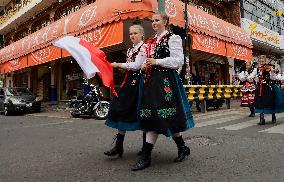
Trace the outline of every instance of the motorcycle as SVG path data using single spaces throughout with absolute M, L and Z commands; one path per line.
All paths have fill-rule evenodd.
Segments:
M 74 108 L 80 103 L 81 103 L 84 97 L 83 95 L 78 95 L 80 96 L 73 96 L 68 102 L 67 104 L 66 102 L 66 106 L 69 108 Z
M 71 100 L 69 107 L 73 108 L 71 112 L 72 117 L 78 117 L 84 115 L 90 116 L 94 116 L 95 118 L 100 119 L 102 120 L 107 118 L 110 105 L 111 104 L 107 101 L 103 100 L 103 95 L 98 86 L 92 85 L 90 85 L 91 89 L 91 91 L 85 96 L 83 98 L 79 96 L 77 97 L 73 97 Z

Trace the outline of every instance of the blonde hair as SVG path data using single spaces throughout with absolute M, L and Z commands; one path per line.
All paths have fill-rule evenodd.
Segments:
M 267 59 L 266 55 L 260 55 L 258 61 L 260 64 L 267 64 Z
M 167 23 L 166 24 L 165 26 L 167 30 L 169 26 L 169 17 L 166 13 L 162 12 L 156 12 L 152 15 L 157 15 L 161 16 L 163 21 Z
M 129 32 L 131 28 L 137 28 L 142 34 L 142 40 L 144 40 L 145 34 L 144 28 L 140 25 L 134 24 L 136 25 L 133 25 L 129 27 Z

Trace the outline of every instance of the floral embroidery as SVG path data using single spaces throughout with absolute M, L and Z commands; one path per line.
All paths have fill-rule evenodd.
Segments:
M 157 110 L 157 114 L 159 118 L 166 118 L 171 117 L 175 115 L 176 115 L 176 108 L 174 107 L 172 108 L 168 108 Z
M 137 82 L 136 78 L 135 80 L 134 78 L 131 83 L 132 86 L 135 86 Z
M 165 96 L 165 100 L 168 101 L 168 102 L 172 100 L 173 93 L 170 87 L 170 83 L 168 78 L 164 78 L 163 82 L 164 86 Z
M 141 109 L 140 112 L 140 117 L 142 118 L 146 118 L 151 116 L 152 115 L 151 110 L 147 109 Z

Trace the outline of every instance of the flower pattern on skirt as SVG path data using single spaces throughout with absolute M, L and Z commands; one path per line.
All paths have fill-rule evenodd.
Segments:
M 168 108 L 157 110 L 158 117 L 162 118 L 166 118 L 174 116 L 176 113 L 176 108 L 174 107 L 172 108 Z
M 131 83 L 132 86 L 135 86 L 137 82 L 136 78 L 135 80 L 134 78 Z
M 168 78 L 164 78 L 163 82 L 164 86 L 165 96 L 165 100 L 169 102 L 170 101 L 171 101 L 173 94 L 172 89 L 170 87 L 170 83 Z
M 140 112 L 140 117 L 142 118 L 146 118 L 151 116 L 152 114 L 150 109 L 141 109 Z

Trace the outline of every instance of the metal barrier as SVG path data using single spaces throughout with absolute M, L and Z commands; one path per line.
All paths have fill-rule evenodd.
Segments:
M 230 99 L 233 98 L 240 98 L 242 95 L 241 88 L 243 87 L 240 85 L 184 85 L 185 90 L 188 95 L 188 100 L 191 101 L 200 101 L 201 105 L 201 112 L 205 112 L 206 110 L 206 100 L 221 99 L 225 99 L 226 103 L 228 109 L 230 109 Z

